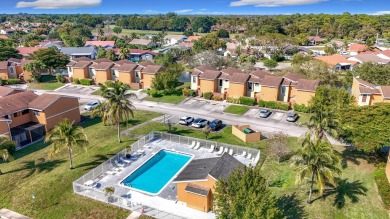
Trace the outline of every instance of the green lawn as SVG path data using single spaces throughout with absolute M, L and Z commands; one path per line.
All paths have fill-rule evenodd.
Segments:
M 127 146 L 137 140 L 122 136 L 123 143 L 118 143 L 115 127 L 101 125 L 99 117 L 87 121 L 83 126 L 90 142 L 87 152 L 78 148 L 74 150 L 74 165 L 75 169 L 69 170 L 68 156 L 66 151 L 56 154 L 52 158 L 48 157 L 50 146 L 41 142 L 19 151 L 14 154 L 15 161 L 8 163 L 1 163 L 0 168 L 4 174 L 0 176 L 0 199 L 1 207 L 8 208 L 34 218 L 125 218 L 131 213 L 123 209 L 118 208 L 74 194 L 72 188 L 72 182 Z M 129 123 L 129 127 L 160 115 L 155 113 L 137 111 L 135 114 L 134 122 Z M 32 194 L 35 194 L 36 198 L 32 199 Z
M 29 83 L 28 85 L 29 89 L 46 90 L 54 90 L 61 87 L 65 85 L 65 83 L 53 82 L 44 82 L 40 83 Z
M 101 96 L 102 94 L 102 93 L 101 89 L 99 89 L 97 90 L 90 94 L 95 95 Z
M 169 95 L 164 95 L 159 97 L 155 97 L 149 96 L 144 99 L 150 101 L 159 102 L 170 103 L 175 104 L 179 103 L 185 99 L 186 99 L 186 96 L 180 95 L 173 94 Z
M 235 114 L 242 115 L 250 109 L 248 108 L 250 107 L 246 106 L 231 105 L 225 109 L 224 112 L 226 113 L 230 113 Z
M 300 112 L 296 113 L 299 115 L 299 120 L 298 118 L 297 123 L 301 123 L 300 124 L 304 123 L 309 122 L 310 119 L 312 115 L 311 113 L 298 113 Z

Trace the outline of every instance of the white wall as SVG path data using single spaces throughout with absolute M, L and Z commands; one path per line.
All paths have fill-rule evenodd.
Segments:
M 198 84 L 197 83 L 198 81 L 197 76 L 193 75 L 191 75 L 191 90 L 197 90 L 198 88 Z M 195 80 L 195 84 L 194 82 Z

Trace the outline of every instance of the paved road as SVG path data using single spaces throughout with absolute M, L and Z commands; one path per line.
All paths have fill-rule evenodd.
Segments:
M 300 127 L 293 123 L 281 122 L 277 120 L 269 120 L 265 119 L 257 118 L 253 116 L 242 116 L 230 114 L 225 114 L 218 111 L 209 111 L 204 108 L 190 108 L 181 104 L 176 105 L 165 103 L 160 103 L 148 101 L 144 101 L 135 99 L 133 101 L 135 107 L 140 110 L 143 110 L 178 116 L 182 116 L 189 115 L 187 116 L 201 117 L 210 120 L 214 119 L 218 119 L 222 120 L 225 124 L 229 125 L 242 124 L 246 124 L 250 125 L 253 129 L 267 133 L 277 133 L 281 132 L 287 135 L 296 137 L 300 137 L 307 131 L 307 127 Z M 85 103 L 89 101 L 104 100 L 102 97 L 88 94 L 82 94 L 73 92 L 59 91 L 51 91 L 37 90 L 36 93 L 49 93 L 73 96 L 80 98 L 81 102 Z

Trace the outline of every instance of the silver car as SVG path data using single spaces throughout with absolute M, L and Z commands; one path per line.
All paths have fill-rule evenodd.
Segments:
M 191 126 L 197 128 L 201 128 L 205 127 L 208 123 L 208 120 L 200 118 L 198 118 L 194 120 Z
M 184 125 L 188 125 L 193 122 L 194 118 L 193 117 L 183 116 L 185 117 L 181 117 L 179 121 L 179 124 Z
M 91 102 L 87 104 L 84 108 L 85 110 L 90 111 L 97 107 L 99 104 L 98 102 Z
M 266 109 L 262 109 L 261 111 L 260 109 L 259 116 L 259 117 L 264 118 L 266 118 L 270 116 L 272 112 L 270 110 Z
M 295 112 L 290 112 L 287 117 L 286 120 L 286 121 L 291 122 L 295 122 L 298 118 L 298 114 L 294 113 Z

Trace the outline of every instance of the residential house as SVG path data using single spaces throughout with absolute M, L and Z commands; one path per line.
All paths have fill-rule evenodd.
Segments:
M 378 55 L 376 53 L 366 54 L 361 53 L 358 55 L 352 56 L 347 59 L 350 60 L 355 61 L 361 63 L 370 62 L 378 64 L 390 64 L 390 59 L 386 58 L 387 57 L 382 58 Z
M 385 50 L 383 51 L 382 51 L 377 54 L 380 58 L 385 59 L 390 59 L 390 50 Z
M 51 130 L 61 121 L 65 118 L 68 118 L 70 122 L 79 122 L 80 118 L 79 103 L 77 98 L 73 97 L 50 94 L 43 94 L 39 96 L 31 91 L 25 91 L 2 97 L 0 103 L 0 135 L 8 136 L 16 142 L 17 147 L 21 147 L 36 141 L 42 139 L 47 132 Z
M 184 40 L 184 42 L 191 43 L 193 41 L 198 40 L 203 36 L 189 36 L 188 38 Z
M 128 61 L 128 62 L 118 65 L 114 67 L 115 69 L 118 73 L 119 77 L 118 76 L 118 81 L 123 82 L 121 83 L 129 84 L 131 88 L 138 89 L 142 88 L 141 83 L 141 75 L 140 71 L 136 71 L 138 65 L 135 63 Z
M 69 56 L 71 60 L 72 59 L 83 57 L 86 57 L 94 60 L 97 54 L 97 49 L 94 47 L 62 47 L 60 51 L 62 53 Z
M 5 35 L 9 36 L 10 35 L 14 32 L 16 31 L 13 29 L 0 29 L 0 33 L 1 35 Z
M 0 62 L 0 78 L 7 79 L 22 79 L 26 80 L 30 79 L 30 73 L 23 70 L 24 65 L 33 61 L 34 60 L 25 60 L 13 58 L 8 59 L 10 60 Z
M 356 61 L 350 60 L 341 55 L 337 54 L 333 54 L 335 55 L 325 56 L 318 56 L 314 58 L 318 60 L 327 63 L 330 68 L 334 70 L 353 70 L 353 68 L 357 66 L 358 62 Z
M 103 47 L 101 48 L 108 50 L 106 49 L 111 49 L 115 48 L 115 41 L 86 41 L 84 48 L 85 47 Z
M 294 104 L 299 104 L 308 105 L 308 104 L 312 97 L 316 96 L 315 95 L 316 90 L 319 85 L 319 81 L 317 80 L 310 80 L 304 79 L 294 73 L 288 72 L 283 76 L 284 80 L 282 85 L 282 89 L 281 94 L 288 98 L 289 99 L 284 99 L 285 102 L 290 102 Z M 283 94 L 286 93 L 286 95 Z
M 323 43 L 324 40 L 321 37 L 317 36 L 308 36 L 308 40 L 307 45 L 309 46 L 313 46 L 318 45 L 322 43 Z
M 115 72 L 112 68 L 115 64 L 113 61 L 109 60 L 103 60 L 105 61 L 98 62 L 91 65 L 90 68 L 93 68 L 95 72 L 95 83 L 99 85 L 102 84 L 103 84 L 107 81 L 111 80 L 115 81 L 117 77 L 115 74 Z
M 185 203 L 187 207 L 189 207 L 200 211 L 207 212 L 213 210 L 213 206 L 216 184 L 217 180 L 225 180 L 230 177 L 233 171 L 239 168 L 243 168 L 245 164 L 243 164 L 235 158 L 227 153 L 224 153 L 221 157 L 209 158 L 192 160 L 178 176 L 172 182 L 177 184 L 177 195 L 178 201 Z
M 167 35 L 164 37 L 165 43 L 169 45 L 173 45 L 178 44 L 182 42 L 186 39 L 188 38 L 184 35 Z
M 24 91 L 25 90 L 17 89 L 13 88 L 4 86 L 0 86 L 0 98 L 3 97 L 14 94 L 19 93 Z
M 146 39 L 134 39 L 128 43 L 131 45 L 133 45 L 143 47 L 150 48 L 154 47 L 154 44 L 152 40 Z
M 154 52 L 149 50 L 135 49 L 131 49 L 129 50 L 130 54 L 130 60 L 134 62 L 138 62 L 142 60 L 153 60 L 154 58 L 157 54 Z
M 217 70 L 205 70 L 205 72 L 204 73 L 199 75 L 199 90 L 201 93 L 202 94 L 209 92 L 216 93 L 218 88 L 218 79 L 221 74 L 221 72 Z
M 367 50 L 368 50 L 368 49 L 367 45 L 363 44 L 360 44 L 354 43 L 349 45 L 349 54 L 352 55 L 358 55 L 358 54 Z
M 390 102 L 390 86 L 377 86 L 361 79 L 356 77 L 354 79 L 353 77 L 352 90 L 352 94 L 355 96 L 357 105 L 362 106 L 372 105 L 379 102 Z
M 62 47 L 63 42 L 58 40 L 47 40 L 39 42 L 39 47 L 49 48 L 55 46 L 56 48 L 60 50 Z
M 141 75 L 143 87 L 145 89 L 150 89 L 152 86 L 152 81 L 154 77 L 157 73 L 165 70 L 165 68 L 161 66 L 148 63 L 147 65 L 143 67 L 141 71 Z M 140 67 L 141 66 L 145 65 L 145 63 L 140 63 Z
M 34 52 L 41 49 L 46 49 L 42 47 L 17 47 L 16 50 L 18 50 L 19 54 L 23 56 L 25 58 L 29 56 Z

